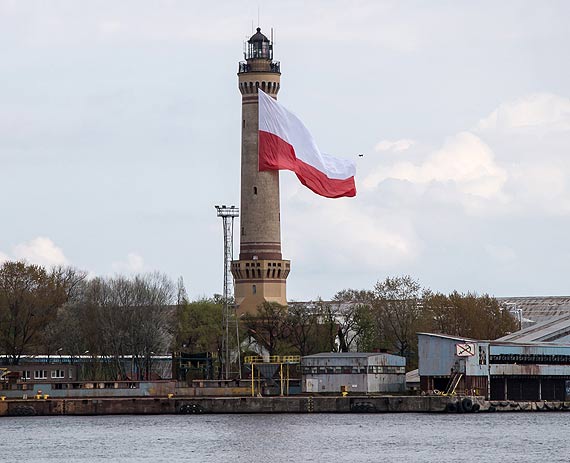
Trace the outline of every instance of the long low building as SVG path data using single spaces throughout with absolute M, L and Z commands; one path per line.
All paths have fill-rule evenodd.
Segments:
M 522 400 L 529 401 L 570 399 L 570 345 L 539 342 L 484 341 L 438 334 L 418 333 L 419 373 L 421 390 L 428 392 L 436 390 L 447 391 L 452 388 L 461 393 L 482 395 L 491 400 Z
M 303 357 L 301 361 L 302 369 L 302 391 L 310 393 L 347 392 L 368 393 L 391 392 L 405 392 L 405 369 L 406 359 L 400 356 L 384 353 L 365 353 L 349 352 L 347 353 L 321 353 Z

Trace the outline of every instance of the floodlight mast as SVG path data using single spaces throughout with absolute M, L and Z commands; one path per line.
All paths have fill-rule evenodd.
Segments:
M 235 319 L 236 327 L 236 340 L 239 377 L 241 380 L 241 370 L 239 334 L 237 319 L 234 308 L 233 299 L 233 277 L 231 271 L 231 263 L 233 259 L 233 237 L 234 219 L 239 216 L 239 207 L 223 205 L 221 206 L 216 205 L 217 216 L 222 218 L 223 222 L 224 238 L 224 270 L 223 293 L 223 316 L 222 325 L 223 329 L 222 350 L 224 352 L 223 367 L 224 379 L 230 379 L 230 334 L 229 334 L 232 315 Z

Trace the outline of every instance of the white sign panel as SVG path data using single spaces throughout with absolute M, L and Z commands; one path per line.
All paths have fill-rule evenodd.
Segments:
M 461 357 L 474 356 L 475 354 L 475 347 L 476 347 L 474 343 L 458 343 L 460 344 L 456 344 L 456 355 Z

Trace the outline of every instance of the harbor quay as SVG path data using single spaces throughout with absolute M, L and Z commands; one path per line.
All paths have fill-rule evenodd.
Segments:
M 178 414 L 275 414 L 286 413 L 290 414 L 371 413 L 461 413 L 465 414 L 498 412 L 565 411 L 570 410 L 570 402 L 554 401 L 548 402 L 488 401 L 480 396 L 364 396 L 305 396 L 283 397 L 166 397 L 78 398 L 56 399 L 49 398 L 11 399 L 0 401 L 0 417 L 21 416 L 139 415 Z
M 458 413 L 527 412 L 566 411 L 570 410 L 570 402 L 548 401 L 537 402 L 489 401 L 480 396 L 473 397 L 463 396 L 336 396 L 297 396 L 293 397 L 138 397 L 132 398 L 124 397 L 77 399 L 14 399 L 0 401 L 0 417 L 15 416 L 50 416 L 125 415 L 224 414 L 261 414 L 284 413 L 297 414 L 320 413 Z
M 468 400 L 472 407 L 476 404 L 480 407 L 484 402 L 482 398 L 476 397 L 462 399 L 440 396 L 309 396 L 275 397 L 178 397 L 163 397 L 56 399 L 49 398 L 15 399 L 0 401 L 0 416 L 71 415 L 170 414 L 229 414 L 280 413 L 399 413 L 408 412 L 425 413 L 444 412 L 448 410 L 450 405 L 459 400 Z

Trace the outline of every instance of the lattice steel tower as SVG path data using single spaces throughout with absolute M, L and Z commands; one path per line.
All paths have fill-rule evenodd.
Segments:
M 224 236 L 224 272 L 223 295 L 223 319 L 222 323 L 223 329 L 223 349 L 224 354 L 223 365 L 225 379 L 229 379 L 230 373 L 230 358 L 231 344 L 230 340 L 233 335 L 230 335 L 230 330 L 234 331 L 232 326 L 235 322 L 236 336 L 236 341 L 238 370 L 241 378 L 241 368 L 239 346 L 239 334 L 237 321 L 233 301 L 233 279 L 231 271 L 231 265 L 233 258 L 233 237 L 234 219 L 239 216 L 239 209 L 234 206 L 229 206 L 224 205 L 215 207 L 217 211 L 217 216 L 222 218 L 223 222 Z

